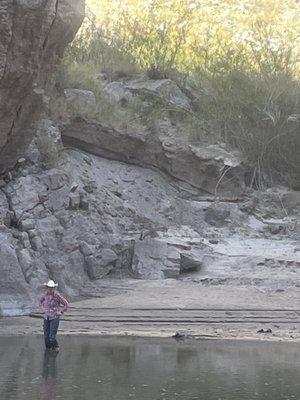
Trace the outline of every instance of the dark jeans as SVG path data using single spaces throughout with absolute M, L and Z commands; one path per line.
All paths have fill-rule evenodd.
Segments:
M 45 344 L 46 348 L 51 348 L 58 347 L 58 343 L 56 339 L 56 336 L 59 324 L 59 316 L 58 318 L 50 320 L 49 318 L 45 319 L 44 317 L 44 326 L 43 324 L 44 332 L 44 336 Z

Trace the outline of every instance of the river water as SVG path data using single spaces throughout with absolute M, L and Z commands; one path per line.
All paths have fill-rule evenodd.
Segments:
M 272 400 L 293 399 L 300 400 L 300 345 L 295 343 L 284 343 L 228 341 L 190 341 L 178 342 L 171 340 L 64 336 L 60 338 L 61 352 L 57 354 L 44 353 L 42 337 L 0 337 L 0 400 L 50 400 L 54 399 L 73 400 L 128 400 L 132 399 L 145 400 L 253 400 L 259 399 Z

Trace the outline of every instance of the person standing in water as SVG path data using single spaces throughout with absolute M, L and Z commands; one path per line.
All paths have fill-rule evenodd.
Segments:
M 51 350 L 58 352 L 59 350 L 59 346 L 56 337 L 59 325 L 60 317 L 68 308 L 68 303 L 66 299 L 62 296 L 55 290 L 58 285 L 52 280 L 47 281 L 44 285 L 46 289 L 46 293 L 40 298 L 39 303 L 43 307 L 44 317 L 44 335 L 45 345 L 46 349 Z

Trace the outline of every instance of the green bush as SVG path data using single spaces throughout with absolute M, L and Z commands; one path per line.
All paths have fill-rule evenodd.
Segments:
M 239 71 L 232 71 L 230 74 L 206 81 L 206 87 L 203 86 L 203 80 L 198 79 L 198 90 L 200 94 L 206 89 L 206 94 L 200 96 L 197 102 L 197 116 L 204 126 L 206 132 L 212 132 L 215 140 L 221 141 L 239 148 L 247 158 L 249 163 L 253 166 L 253 183 L 259 187 L 264 186 L 264 180 L 274 183 L 283 180 L 294 188 L 299 187 L 300 179 L 300 117 L 299 113 L 300 95 L 300 83 L 291 76 L 281 74 L 270 76 L 266 79 L 260 75 L 249 74 Z

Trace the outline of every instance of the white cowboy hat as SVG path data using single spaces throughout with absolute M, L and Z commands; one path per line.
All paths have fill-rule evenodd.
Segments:
M 49 282 L 42 284 L 45 286 L 50 287 L 48 288 L 53 288 L 58 286 L 59 285 L 52 280 L 47 281 Z

